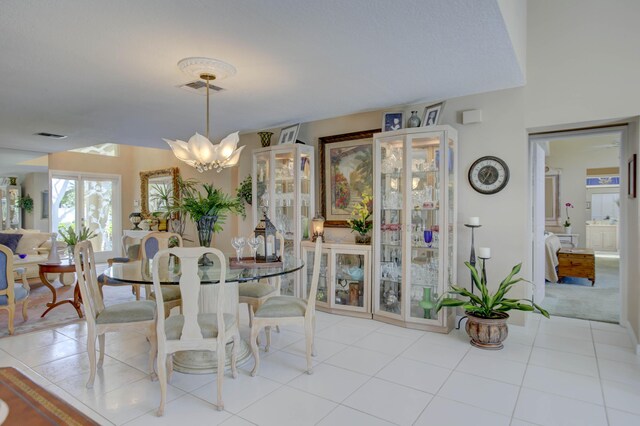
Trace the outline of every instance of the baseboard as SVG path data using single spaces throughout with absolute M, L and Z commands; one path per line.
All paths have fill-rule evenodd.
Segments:
M 640 355 L 640 345 L 633 329 L 631 325 L 628 320 L 624 319 L 621 325 L 623 325 L 627 331 L 628 334 L 632 342 L 636 354 Z

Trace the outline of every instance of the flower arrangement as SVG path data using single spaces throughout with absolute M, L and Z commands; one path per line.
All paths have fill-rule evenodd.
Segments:
M 570 217 L 568 211 L 569 208 L 574 208 L 574 207 L 570 202 L 566 202 L 565 205 L 566 215 L 567 217 L 563 224 L 564 227 L 570 227 L 571 225 Z
M 354 208 L 352 211 L 352 218 L 346 221 L 353 232 L 357 232 L 364 237 L 372 228 L 374 223 L 370 220 L 371 214 L 369 207 L 372 201 L 372 197 L 369 193 L 365 192 L 362 195 L 362 199 L 359 203 L 355 204 Z

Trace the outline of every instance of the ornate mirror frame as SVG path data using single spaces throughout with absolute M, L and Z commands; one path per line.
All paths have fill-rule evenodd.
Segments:
M 177 167 L 140 172 L 140 177 L 141 209 L 141 213 L 144 218 L 148 218 L 153 213 L 149 211 L 149 180 L 158 177 L 169 176 L 171 177 L 174 201 L 178 199 L 180 194 L 178 185 L 179 171 L 179 167 Z

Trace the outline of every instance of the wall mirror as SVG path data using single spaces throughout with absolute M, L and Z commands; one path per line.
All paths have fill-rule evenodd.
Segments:
M 180 170 L 176 167 L 170 168 L 140 172 L 141 192 L 141 212 L 143 217 L 147 217 L 157 212 L 166 212 L 168 209 L 168 204 L 172 204 L 179 196 L 178 179 Z
M 545 175 L 545 219 L 546 225 L 559 226 L 561 223 L 560 189 L 560 170 L 549 169 Z

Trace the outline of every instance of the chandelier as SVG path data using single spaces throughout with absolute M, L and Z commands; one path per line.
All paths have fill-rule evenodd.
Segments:
M 223 79 L 236 73 L 236 69 L 230 64 L 214 59 L 199 57 L 189 57 L 178 62 L 178 66 L 182 71 L 205 81 L 206 91 L 206 137 L 197 133 L 187 141 L 162 139 L 168 143 L 177 158 L 201 172 L 208 170 L 215 169 L 219 172 L 223 169 L 237 165 L 244 146 L 237 148 L 239 140 L 238 132 L 233 133 L 224 138 L 219 144 L 213 144 L 209 137 L 209 89 L 210 81 Z

